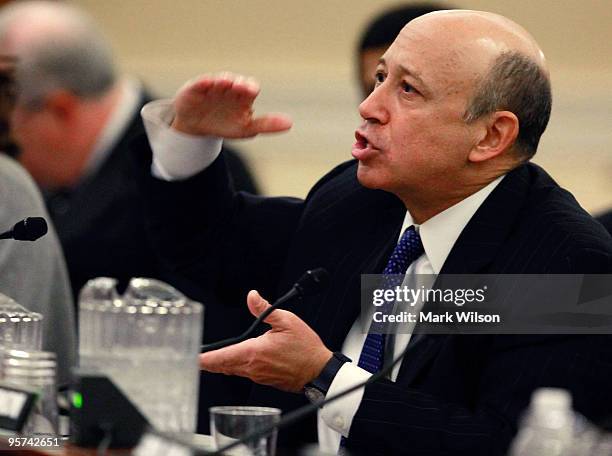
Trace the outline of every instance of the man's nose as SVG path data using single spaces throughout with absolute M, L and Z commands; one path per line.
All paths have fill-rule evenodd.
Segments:
M 386 94 L 386 88 L 384 83 L 377 86 L 359 106 L 359 112 L 362 118 L 367 121 L 384 124 L 388 122 L 389 116 L 387 106 L 385 102 Z

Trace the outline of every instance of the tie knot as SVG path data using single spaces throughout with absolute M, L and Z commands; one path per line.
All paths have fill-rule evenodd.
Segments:
M 414 226 L 411 226 L 405 230 L 403 234 L 391 255 L 383 274 L 404 274 L 412 262 L 418 258 L 424 253 L 424 249 L 422 243 L 419 233 L 415 230 Z

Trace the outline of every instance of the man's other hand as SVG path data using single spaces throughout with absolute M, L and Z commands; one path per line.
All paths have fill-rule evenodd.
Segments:
M 227 347 L 200 355 L 200 367 L 207 371 L 246 377 L 257 383 L 273 386 L 284 391 L 300 392 L 306 384 L 318 376 L 332 356 L 332 352 L 327 349 L 319 337 L 305 322 L 289 311 L 277 309 L 266 318 L 265 322 L 271 325 L 271 329 L 261 336 Z M 247 304 L 250 312 L 257 317 L 271 305 L 259 295 L 257 291 L 251 290 L 247 297 Z
M 203 75 L 188 82 L 177 92 L 174 101 L 175 117 L 172 123 L 172 127 L 181 132 L 194 135 L 209 136 L 216 136 L 224 138 L 247 138 L 255 136 L 261 133 L 270 133 L 286 131 L 292 127 L 292 120 L 286 115 L 277 113 L 254 117 L 253 108 L 253 103 L 259 92 L 259 85 L 254 79 L 228 73 Z

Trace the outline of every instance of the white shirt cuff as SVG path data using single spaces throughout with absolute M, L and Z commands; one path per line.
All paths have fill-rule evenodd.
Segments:
M 361 403 L 365 388 L 361 388 L 325 406 L 320 411 L 320 416 L 327 425 L 332 429 L 345 437 L 348 437 L 352 421 Z M 353 363 L 345 363 L 340 369 L 336 375 L 327 393 L 326 398 L 330 398 L 338 393 L 355 385 L 366 381 L 372 374 Z M 338 448 L 336 445 L 336 452 Z
M 211 136 L 198 136 L 182 133 L 170 127 L 174 116 L 172 100 L 165 99 L 148 102 L 141 111 L 146 133 L 153 153 L 152 173 L 155 177 L 169 181 L 186 179 L 196 174 L 211 165 L 220 153 L 223 139 Z

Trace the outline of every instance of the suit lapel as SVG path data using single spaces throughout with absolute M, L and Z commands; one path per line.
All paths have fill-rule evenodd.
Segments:
M 521 165 L 509 173 L 483 203 L 470 220 L 460 235 L 444 263 L 441 274 L 473 274 L 485 272 L 510 234 L 518 218 L 529 188 L 529 165 Z M 398 382 L 408 385 L 414 381 L 421 370 L 427 366 L 435 357 L 442 346 L 453 335 L 436 335 L 414 334 L 410 341 L 406 355 L 406 362 L 402 363 L 398 376 Z
M 319 313 L 315 324 L 317 332 L 329 345 L 334 350 L 340 349 L 351 327 L 360 314 L 361 292 L 361 274 L 381 274 L 397 241 L 405 211 L 402 205 L 396 205 L 381 212 L 379 217 L 372 217 L 372 224 L 366 235 L 361 238 L 353 250 L 344 257 L 338 267 L 343 277 L 342 281 L 346 284 L 343 297 L 336 296 L 326 300 L 322 305 L 328 308 Z M 335 314 L 339 317 L 329 319 L 329 306 L 337 306 Z
M 486 268 L 495 258 L 498 251 L 511 233 L 520 215 L 529 187 L 529 174 L 528 165 L 522 165 L 506 175 L 506 176 L 483 203 L 468 223 L 460 235 L 444 263 L 441 274 L 474 274 L 484 272 Z

